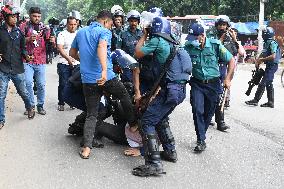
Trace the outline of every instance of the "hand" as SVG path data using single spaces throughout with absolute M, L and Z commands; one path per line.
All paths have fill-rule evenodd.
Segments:
M 231 81 L 229 79 L 225 79 L 224 82 L 224 87 L 228 89 L 230 89 L 231 85 Z
M 69 65 L 72 67 L 74 67 L 74 65 L 75 59 L 71 57 L 70 56 L 68 60 L 67 60 Z
M 229 32 L 234 42 L 237 42 L 237 37 L 235 33 L 232 29 L 229 29 Z
M 139 105 L 139 100 L 141 99 L 141 95 L 140 92 L 136 92 L 138 93 L 135 93 L 134 97 L 134 101 L 137 108 Z
M 32 34 L 30 37 L 30 41 L 35 41 L 37 36 L 38 35 Z
M 226 33 L 223 33 L 219 40 L 222 42 L 223 42 L 226 35 Z
M 100 86 L 104 85 L 104 84 L 107 80 L 107 71 L 102 71 L 102 75 L 100 79 L 97 80 L 97 84 Z
M 26 57 L 26 61 L 29 62 L 33 60 L 34 58 L 34 56 L 32 55 L 27 55 Z

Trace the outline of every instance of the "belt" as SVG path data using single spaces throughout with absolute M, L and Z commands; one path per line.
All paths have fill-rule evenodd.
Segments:
M 219 81 L 219 77 L 217 77 L 207 80 L 201 80 L 194 77 L 192 77 L 192 79 L 198 82 L 205 84 L 216 82 L 218 79 Z

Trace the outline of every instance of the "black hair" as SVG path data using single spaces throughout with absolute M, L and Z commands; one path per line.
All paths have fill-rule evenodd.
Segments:
M 41 14 L 41 11 L 39 7 L 31 7 L 29 10 L 29 14 L 31 14 L 36 13 Z
M 78 20 L 73 16 L 68 16 L 67 19 L 67 23 L 71 20 Z
M 111 12 L 107 10 L 103 10 L 99 12 L 97 16 L 97 19 L 111 19 L 111 21 L 113 17 L 112 16 Z

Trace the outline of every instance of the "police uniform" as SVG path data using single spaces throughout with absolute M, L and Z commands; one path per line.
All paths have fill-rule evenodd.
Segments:
M 123 30 L 122 28 L 118 29 L 119 28 L 114 28 L 112 31 L 111 49 L 113 51 L 117 49 L 120 49 L 122 45 L 122 34 Z
M 131 56 L 135 55 L 134 54 L 135 48 L 138 42 L 143 34 L 142 30 L 138 29 L 134 32 L 131 31 L 129 27 L 127 30 L 122 32 L 121 37 L 121 44 L 120 48 L 125 51 L 125 52 Z M 123 73 L 121 74 L 121 78 L 122 82 L 132 82 L 132 74 L 131 70 L 127 69 L 123 69 Z
M 191 89 L 191 95 L 190 93 L 194 124 L 198 142 L 205 142 L 206 136 L 206 132 L 208 128 L 210 122 L 213 116 L 218 99 L 221 90 L 220 75 L 218 61 L 219 59 L 226 63 L 230 61 L 233 56 L 221 43 L 219 40 L 206 38 L 205 44 L 203 50 L 199 47 L 195 47 L 189 42 L 185 42 L 185 49 L 189 54 L 191 58 L 192 62 L 192 76 L 190 81 Z
M 246 104 L 251 105 L 258 105 L 258 103 L 262 96 L 266 87 L 268 102 L 266 103 L 261 105 L 261 107 L 269 107 L 273 108 L 274 106 L 274 90 L 273 85 L 274 75 L 278 68 L 278 65 L 280 61 L 281 57 L 281 51 L 279 45 L 276 41 L 272 39 L 269 39 L 265 41 L 263 48 L 262 57 L 267 57 L 273 54 L 277 55 L 276 56 L 274 60 L 270 61 L 264 62 L 266 66 L 265 71 L 265 73 L 259 85 L 258 86 L 254 99 L 249 101 L 246 101 Z
M 156 136 L 156 132 L 162 144 L 164 150 L 163 154 L 169 154 L 174 153 L 176 157 L 174 138 L 168 125 L 168 117 L 179 103 L 180 104 L 186 98 L 186 82 L 189 78 L 189 73 L 183 73 L 182 65 L 178 62 L 173 61 L 167 73 L 167 75 L 160 83 L 161 90 L 149 105 L 143 114 L 141 120 L 141 133 L 143 140 L 143 146 L 145 150 L 145 165 L 138 167 L 133 170 L 133 174 L 141 176 L 146 173 L 150 175 L 155 174 L 160 174 L 163 170 Z M 150 39 L 141 49 L 144 55 L 148 55 L 153 53 L 154 58 L 152 70 L 155 80 L 159 77 L 168 58 L 171 52 L 171 48 L 175 48 L 170 42 L 159 36 L 152 36 Z M 176 159 L 169 160 L 175 162 Z M 173 76 L 182 76 L 178 78 Z

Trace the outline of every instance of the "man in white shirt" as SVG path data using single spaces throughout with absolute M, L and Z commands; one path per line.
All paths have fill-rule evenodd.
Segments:
M 59 33 L 57 40 L 57 46 L 59 53 L 59 59 L 57 67 L 57 72 L 59 76 L 58 95 L 58 110 L 60 111 L 64 111 L 64 110 L 63 89 L 67 82 L 69 77 L 71 76 L 72 70 L 79 62 L 70 56 L 69 55 L 69 51 L 71 47 L 71 45 L 76 35 L 77 29 L 77 21 L 75 17 L 71 16 L 70 15 L 67 19 L 67 23 L 66 27 L 67 29 Z

